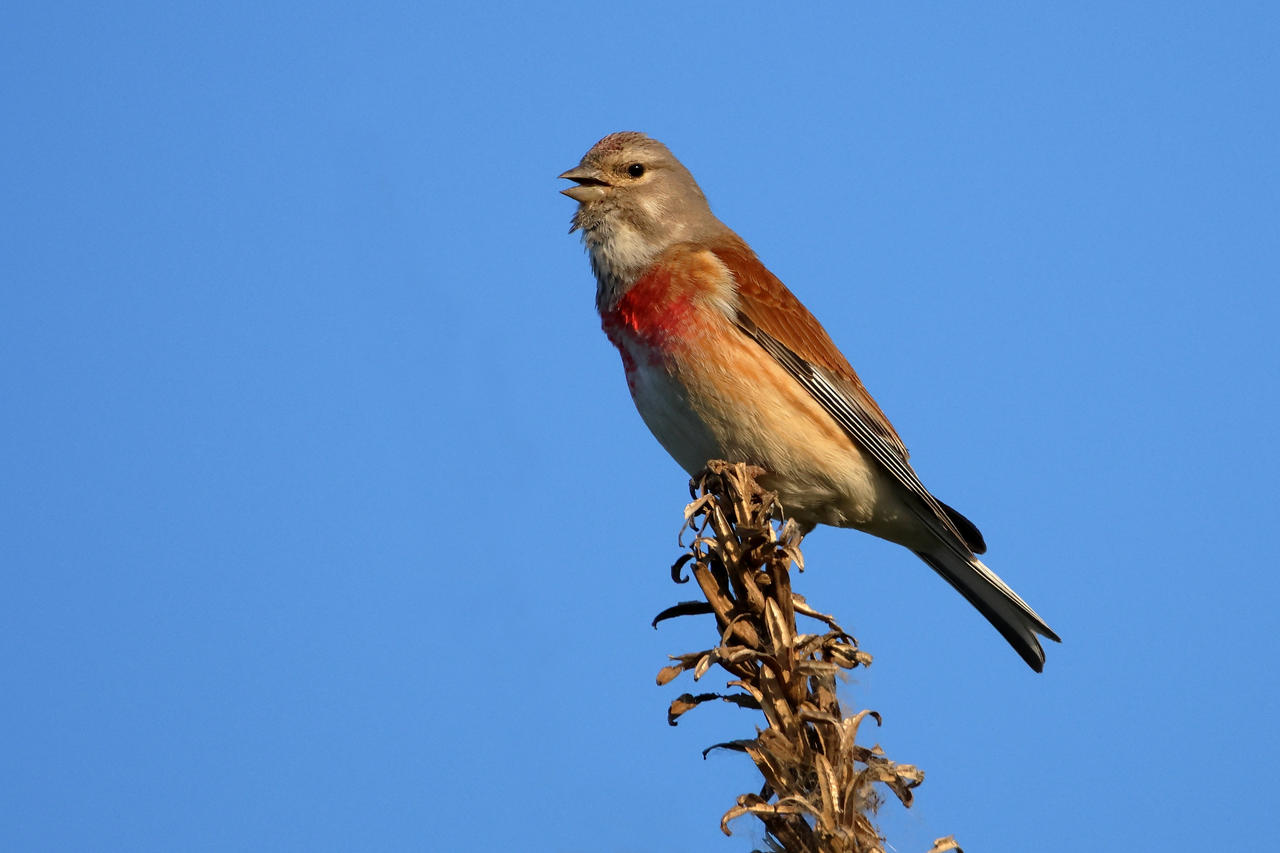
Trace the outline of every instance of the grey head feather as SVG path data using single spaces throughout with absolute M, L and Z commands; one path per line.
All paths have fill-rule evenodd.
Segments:
M 580 185 L 564 192 L 583 197 L 573 218 L 571 230 L 581 230 L 598 283 L 597 299 L 602 308 L 612 304 L 664 251 L 680 243 L 704 243 L 730 230 L 713 215 L 705 196 L 690 172 L 662 143 L 638 132 L 618 132 L 605 137 L 589 150 L 576 168 L 562 175 Z

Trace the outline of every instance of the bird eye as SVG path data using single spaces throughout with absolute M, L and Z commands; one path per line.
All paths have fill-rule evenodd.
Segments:
M 645 166 L 640 163 L 633 163 L 627 167 L 627 173 L 634 178 L 640 178 L 645 172 Z

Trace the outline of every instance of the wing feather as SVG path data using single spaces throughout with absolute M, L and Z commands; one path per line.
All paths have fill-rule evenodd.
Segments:
M 888 474 L 919 500 L 918 514 L 956 554 L 968 558 L 972 553 L 986 550 L 980 534 L 970 522 L 941 503 L 923 485 L 909 463 L 907 450 L 897 433 L 817 320 L 777 278 L 768 271 L 744 242 L 731 240 L 711 249 L 735 276 L 739 298 L 738 326 L 776 360 Z M 970 535 L 960 532 L 963 525 Z
M 784 345 L 803 360 L 828 372 L 863 413 L 868 427 L 884 439 L 901 459 L 906 460 L 910 454 L 889 421 L 865 388 L 852 367 L 817 320 L 777 277 L 769 271 L 745 242 L 733 235 L 712 245 L 711 250 L 732 273 L 736 281 L 741 313 L 756 327 Z

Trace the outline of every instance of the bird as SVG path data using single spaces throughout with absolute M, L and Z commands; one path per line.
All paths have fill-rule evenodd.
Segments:
M 558 176 L 573 183 L 560 191 L 578 203 L 569 232 L 580 231 L 596 282 L 596 303 L 604 333 L 619 351 L 631 396 L 646 426 L 678 464 L 692 476 L 714 459 L 750 463 L 766 470 L 760 484 L 776 493 L 785 513 L 806 534 L 819 524 L 856 529 L 908 548 L 964 596 L 1037 673 L 1043 670 L 1045 655 L 1037 636 L 1061 641 L 1032 608 L 978 558 L 987 547 L 976 525 L 928 492 L 913 469 L 903 441 L 824 328 L 791 291 L 761 261 L 748 243 L 716 217 L 692 173 L 660 142 L 640 132 L 626 131 L 608 134 L 589 149 L 577 165 Z

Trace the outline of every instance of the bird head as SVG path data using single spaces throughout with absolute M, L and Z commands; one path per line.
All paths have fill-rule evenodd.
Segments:
M 726 229 L 713 214 L 693 176 L 663 144 L 639 132 L 618 132 L 601 139 L 584 156 L 578 165 L 558 176 L 576 184 L 560 191 L 579 203 L 570 230 L 581 230 L 598 278 L 610 277 L 628 281 L 652 263 L 662 252 L 678 243 L 703 241 Z

